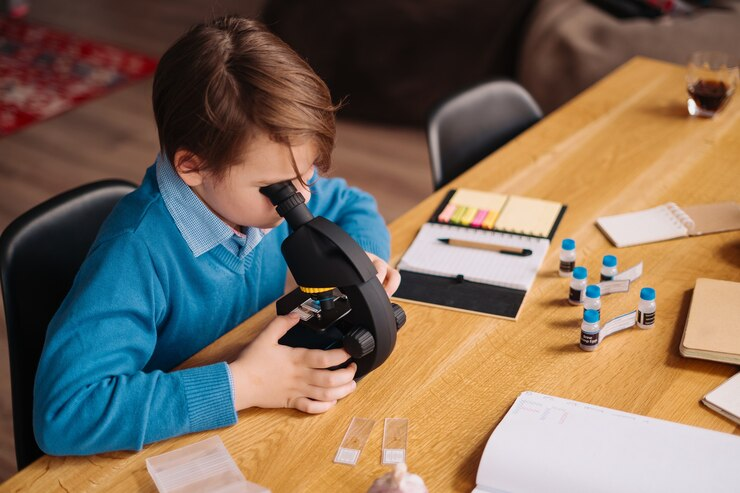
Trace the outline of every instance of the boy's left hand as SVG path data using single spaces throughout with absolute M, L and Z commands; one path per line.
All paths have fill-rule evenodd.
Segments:
M 377 276 L 389 297 L 392 296 L 399 286 L 401 281 L 400 273 L 381 258 L 371 253 L 367 252 L 366 253 L 372 262 L 378 272 Z

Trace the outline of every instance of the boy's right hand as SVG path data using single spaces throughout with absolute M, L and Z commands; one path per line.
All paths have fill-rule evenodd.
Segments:
M 325 369 L 345 363 L 351 356 L 343 349 L 321 350 L 290 347 L 278 344 L 278 340 L 300 320 L 296 314 L 276 317 L 251 344 L 249 344 L 229 366 L 232 374 L 235 406 L 237 411 L 250 407 L 273 408 L 294 408 L 307 413 L 322 413 L 334 406 L 338 400 L 350 394 L 357 386 L 353 378 L 357 368 L 354 362 L 344 369 L 332 370 Z

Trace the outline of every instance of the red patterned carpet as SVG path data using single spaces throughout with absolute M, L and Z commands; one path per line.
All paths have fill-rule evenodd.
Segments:
M 45 27 L 31 24 L 22 21 L 0 18 L 0 136 L 7 135 L 37 121 L 44 120 L 68 110 L 90 99 L 106 94 L 110 91 L 152 74 L 156 66 L 156 60 L 147 56 L 74 36 Z

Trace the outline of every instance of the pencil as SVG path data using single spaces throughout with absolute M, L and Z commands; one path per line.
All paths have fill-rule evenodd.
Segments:
M 528 256 L 532 254 L 532 250 L 518 247 L 513 247 L 504 245 L 500 245 L 488 243 L 482 243 L 464 240 L 445 238 L 439 238 L 438 241 L 439 241 L 452 246 L 458 246 L 478 249 L 498 252 L 498 253 L 523 256 Z

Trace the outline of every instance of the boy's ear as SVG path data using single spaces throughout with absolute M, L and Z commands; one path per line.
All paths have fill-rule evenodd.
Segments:
M 201 171 L 203 164 L 203 160 L 193 153 L 186 150 L 181 149 L 175 152 L 173 165 L 177 173 L 188 186 L 192 187 L 200 185 L 203 181 L 203 171 Z

